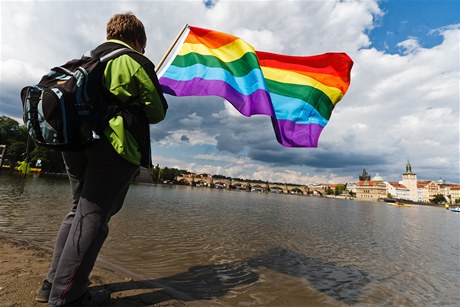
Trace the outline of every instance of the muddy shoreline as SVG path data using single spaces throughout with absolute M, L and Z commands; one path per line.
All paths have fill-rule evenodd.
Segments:
M 36 245 L 31 242 L 8 239 L 8 234 L 0 234 L 0 307 L 24 306 L 43 307 L 48 305 L 36 302 L 34 298 L 37 291 L 40 286 L 47 271 L 52 252 L 49 248 Z M 118 271 L 102 260 L 98 260 L 90 277 L 91 289 L 96 290 L 106 289 L 111 292 L 111 299 L 105 306 L 130 307 L 135 306 L 186 306 L 186 304 L 177 299 L 160 287 L 137 280 L 131 276 Z

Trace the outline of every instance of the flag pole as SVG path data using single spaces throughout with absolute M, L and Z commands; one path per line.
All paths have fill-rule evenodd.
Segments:
M 155 72 L 158 72 L 160 68 L 171 52 L 178 41 L 179 39 L 187 28 L 189 24 L 185 24 L 178 35 L 177 35 L 175 39 L 168 49 L 163 57 L 159 62 L 155 70 Z

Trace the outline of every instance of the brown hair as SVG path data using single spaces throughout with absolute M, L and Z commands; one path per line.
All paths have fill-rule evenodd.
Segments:
M 122 41 L 126 43 L 138 43 L 145 47 L 147 38 L 146 37 L 144 25 L 142 23 L 132 12 L 128 12 L 123 14 L 116 14 L 108 21 L 107 26 L 107 39 L 117 39 Z

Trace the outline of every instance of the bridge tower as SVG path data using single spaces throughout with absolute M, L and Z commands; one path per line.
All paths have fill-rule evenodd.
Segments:
M 406 172 L 402 174 L 402 182 L 405 187 L 410 190 L 409 191 L 410 199 L 413 201 L 418 201 L 417 186 L 417 177 L 416 173 L 412 172 L 411 166 L 409 160 L 406 165 Z

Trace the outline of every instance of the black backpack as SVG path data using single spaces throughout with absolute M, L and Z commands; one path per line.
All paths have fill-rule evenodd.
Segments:
M 120 48 L 103 55 L 85 55 L 80 59 L 74 59 L 61 66 L 53 68 L 47 75 L 43 76 L 41 80 L 37 85 L 24 87 L 21 92 L 23 107 L 23 119 L 30 136 L 39 146 L 50 148 L 61 151 L 70 151 L 79 150 L 90 144 L 94 140 L 99 138 L 109 119 L 121 108 L 115 96 L 108 91 L 102 83 L 104 70 L 108 61 L 117 57 L 134 51 L 128 48 Z

